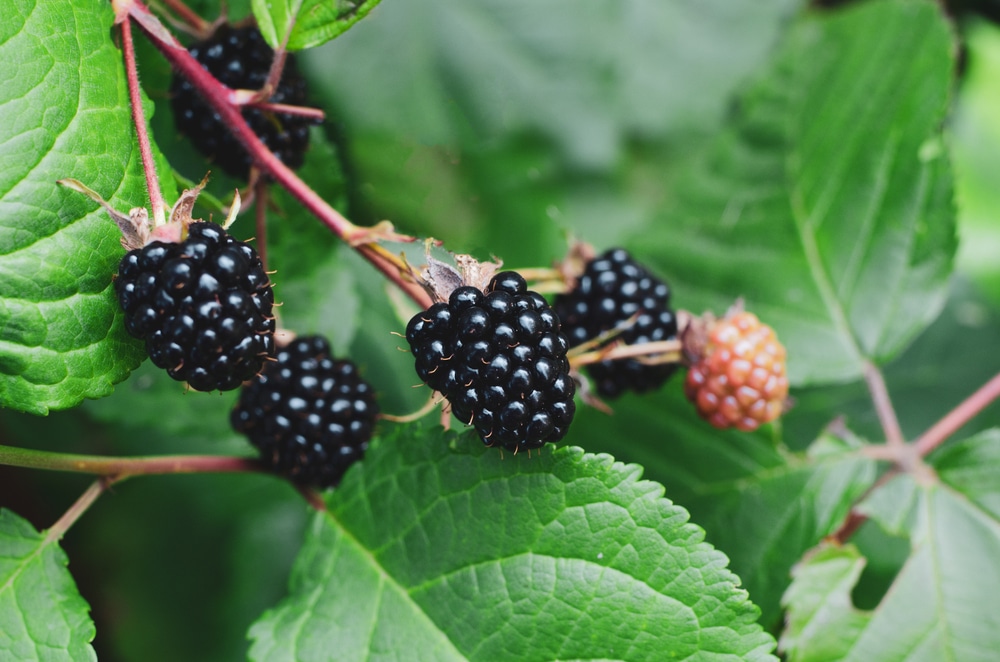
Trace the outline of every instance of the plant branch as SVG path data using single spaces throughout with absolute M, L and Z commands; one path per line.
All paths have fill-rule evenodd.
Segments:
M 924 457 L 942 443 L 976 415 L 1000 396 L 1000 373 L 990 380 L 926 431 L 916 440 L 915 445 L 916 452 L 920 457 Z
M 222 122 L 247 151 L 256 166 L 286 189 L 312 214 L 424 308 L 429 307 L 431 303 L 429 295 L 409 277 L 405 263 L 398 257 L 379 248 L 377 240 L 412 242 L 415 238 L 395 233 L 384 225 L 368 228 L 355 225 L 334 209 L 273 154 L 248 125 L 234 101 L 238 96 L 235 91 L 225 86 L 200 65 L 139 0 L 121 0 L 127 5 L 128 15 L 137 22 L 147 36 L 180 75 L 184 76 L 219 116 Z
M 96 456 L 58 453 L 0 445 L 0 465 L 91 474 L 110 477 L 119 480 L 129 476 L 184 473 L 265 472 L 264 468 L 256 459 L 227 456 L 178 455 L 170 456 L 123 457 L 115 458 Z
M 125 63 L 131 109 L 150 201 L 154 228 L 166 224 L 165 205 L 160 188 L 143 110 L 130 21 L 126 19 L 121 21 L 122 47 Z
M 864 367 L 865 380 L 872 398 L 888 447 L 899 448 L 906 443 L 893 406 L 882 374 L 878 367 L 867 360 Z
M 45 544 L 59 541 L 71 527 L 107 489 L 115 480 L 107 478 L 101 478 L 92 483 L 88 488 L 46 533 Z

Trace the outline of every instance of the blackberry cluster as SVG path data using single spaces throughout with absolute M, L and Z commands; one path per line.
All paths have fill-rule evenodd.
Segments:
M 359 376 L 357 368 L 351 361 L 332 358 L 327 340 L 320 336 L 298 338 L 277 353 L 276 361 L 269 363 L 257 378 L 243 388 L 238 402 L 231 415 L 231 424 L 235 430 L 246 435 L 259 450 L 263 461 L 274 471 L 300 484 L 327 487 L 336 486 L 348 468 L 363 457 L 372 434 L 378 410 L 372 387 Z
M 260 371 L 265 358 L 273 354 L 275 321 L 271 314 L 274 300 L 269 279 L 255 250 L 244 242 L 237 241 L 218 225 L 205 222 L 189 224 L 187 238 L 179 243 L 152 242 L 142 248 L 130 251 L 122 260 L 114 283 L 119 302 L 125 314 L 125 326 L 130 334 L 144 340 L 151 360 L 174 378 L 202 391 L 235 389 Z
M 572 346 L 582 344 L 631 320 L 635 319 L 617 338 L 631 345 L 674 339 L 678 332 L 677 319 L 669 306 L 670 292 L 668 285 L 651 274 L 634 260 L 625 249 L 615 248 L 607 251 L 590 262 L 572 292 L 555 297 L 554 307 L 563 324 L 563 328 Z M 628 389 L 643 392 L 658 388 L 676 371 L 676 364 L 651 365 L 634 359 L 590 363 L 586 368 L 601 396 L 614 399 Z
M 487 445 L 498 445 L 512 451 L 540 448 L 544 443 L 557 441 L 564 436 L 575 412 L 575 383 L 568 373 L 567 340 L 560 330 L 559 318 L 541 295 L 528 290 L 524 279 L 516 272 L 503 272 L 493 278 L 485 292 L 470 286 L 455 288 L 447 303 L 438 303 L 411 318 L 406 330 L 406 337 L 414 354 L 417 373 L 424 382 L 447 397 L 456 416 L 474 427 Z
M 232 89 L 259 90 L 265 83 L 274 54 L 256 26 L 237 28 L 224 24 L 208 39 L 190 48 L 189 52 L 208 71 L 221 82 Z M 247 178 L 251 164 L 248 154 L 222 123 L 219 115 L 206 104 L 192 85 L 181 76 L 175 76 L 171 88 L 171 101 L 177 129 L 191 140 L 195 147 L 232 176 L 243 179 Z M 309 127 L 313 120 L 300 116 L 267 112 L 255 108 L 243 107 L 242 113 L 248 124 L 269 149 L 288 167 L 295 169 L 302 165 L 309 140 Z M 282 78 L 269 102 L 303 106 L 306 101 L 306 82 L 297 70 L 294 57 L 289 53 L 286 60 Z

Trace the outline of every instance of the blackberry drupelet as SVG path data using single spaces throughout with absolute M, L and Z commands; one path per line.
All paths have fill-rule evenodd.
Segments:
M 222 227 L 212 223 L 194 222 L 187 226 L 187 237 L 179 243 L 156 241 L 130 251 L 122 260 L 114 283 L 119 302 L 125 314 L 125 326 L 130 334 L 145 341 L 151 360 L 174 378 L 202 391 L 234 389 L 258 373 L 267 357 L 273 354 L 275 321 L 272 316 L 273 294 L 268 277 L 255 250 L 230 236 Z
M 424 382 L 447 397 L 456 416 L 474 427 L 487 446 L 497 445 L 512 451 L 540 448 L 545 443 L 558 441 L 565 435 L 575 412 L 575 383 L 570 376 L 566 352 L 568 344 L 560 329 L 560 320 L 543 297 L 528 289 L 523 278 L 515 272 L 503 272 L 494 277 L 484 292 L 472 286 L 457 287 L 451 294 L 447 303 L 438 303 L 413 317 L 407 326 L 406 336 L 414 356 L 417 373 Z
M 632 345 L 675 339 L 678 332 L 677 319 L 669 306 L 670 292 L 669 287 L 636 262 L 626 250 L 618 248 L 611 249 L 589 262 L 573 291 L 556 297 L 553 305 L 571 345 L 579 345 L 634 319 L 616 338 Z M 632 358 L 589 364 L 586 368 L 598 391 L 604 397 L 615 398 L 628 389 L 643 393 L 658 388 L 676 371 L 676 364 L 651 365 Z
M 258 90 L 265 84 L 274 54 L 256 26 L 238 28 L 223 24 L 210 38 L 193 46 L 189 51 L 206 70 L 231 89 Z M 251 164 L 247 152 L 222 123 L 220 117 L 203 100 L 191 84 L 183 77 L 175 75 L 171 88 L 171 101 L 177 129 L 189 138 L 196 148 L 230 175 L 243 179 L 247 178 Z M 244 106 L 242 113 L 248 124 L 269 149 L 288 167 L 295 169 L 302 165 L 309 140 L 309 127 L 313 120 L 301 116 L 264 111 Z M 304 105 L 306 101 L 306 82 L 297 70 L 294 56 L 288 53 L 281 79 L 269 102 L 290 105 Z
M 254 446 L 259 449 L 262 460 L 274 471 L 300 484 L 321 487 L 337 486 L 348 468 L 363 457 L 372 434 L 378 410 L 372 387 L 359 376 L 356 366 L 348 360 L 334 360 L 327 342 L 321 335 L 299 338 L 278 351 L 275 362 L 269 363 L 257 378 L 243 388 L 238 402 L 230 417 L 234 430 L 246 435 Z

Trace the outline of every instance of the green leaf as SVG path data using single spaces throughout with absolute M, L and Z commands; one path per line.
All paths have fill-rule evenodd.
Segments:
M 412 425 L 373 443 L 365 462 L 351 469 L 329 502 L 329 512 L 316 516 L 291 578 L 291 595 L 252 627 L 252 660 L 324 659 L 334 650 L 342 661 L 393 659 L 404 646 L 408 659 L 488 660 L 612 659 L 616 660 L 721 659 L 771 660 L 772 639 L 755 624 L 758 613 L 725 565 L 725 557 L 703 542 L 703 531 L 688 522 L 688 513 L 664 499 L 662 486 L 638 479 L 641 469 L 572 448 L 544 448 L 534 457 L 506 455 L 484 448 L 472 435 L 442 437 L 439 430 L 414 432 Z
M 649 158 L 649 150 L 666 150 L 668 169 L 721 121 L 731 89 L 763 59 L 798 0 L 770 0 L 752 3 L 702 0 L 696 9 L 679 0 L 591 1 L 584 12 L 571 0 L 536 2 L 529 0 L 411 0 L 383 4 L 366 20 L 328 46 L 303 53 L 302 61 L 315 84 L 311 90 L 344 128 L 358 191 L 353 220 L 366 223 L 388 218 L 408 232 L 442 238 L 450 249 L 486 257 L 497 254 L 513 267 L 546 264 L 566 252 L 566 226 L 605 246 L 649 219 L 648 208 L 661 203 L 666 175 L 660 168 L 635 185 L 623 176 L 635 160 Z
M 1000 570 L 994 560 L 1000 556 L 1000 518 L 996 509 L 1000 495 L 1000 472 L 999 431 L 994 430 L 946 448 L 932 459 L 937 475 L 926 473 L 919 481 L 908 475 L 898 477 L 872 494 L 890 490 L 890 496 L 865 505 L 864 511 L 909 535 L 912 552 L 879 606 L 873 612 L 857 612 L 851 604 L 849 594 L 863 563 L 854 550 L 821 550 L 804 560 L 785 599 L 789 612 L 789 627 L 781 643 L 791 662 L 826 660 L 909 662 L 960 660 L 964 662 L 994 661 L 1000 642 L 1000 614 L 993 607 L 1000 592 Z M 837 632 L 839 637 L 825 636 L 826 632 Z
M 740 98 L 737 115 L 706 157 L 677 180 L 677 203 L 667 206 L 659 224 L 635 239 L 641 254 L 656 257 L 689 307 L 723 310 L 737 297 L 744 296 L 750 309 L 776 328 L 788 349 L 790 380 L 801 385 L 859 378 L 867 361 L 884 362 L 898 354 L 941 310 L 956 245 L 951 172 L 941 130 L 947 113 L 955 45 L 940 6 L 927 0 L 877 0 L 834 12 L 808 12 L 792 26 L 770 70 Z
M 0 638 L 0 658 L 11 662 L 34 660 L 97 660 L 90 643 L 95 636 L 95 628 L 88 614 L 89 607 L 79 593 L 66 567 L 68 560 L 54 540 L 37 531 L 27 522 L 8 510 L 0 508 Z
M 84 399 L 104 396 L 142 360 L 141 346 L 124 332 L 111 282 L 122 252 L 117 227 L 97 205 L 75 192 L 56 186 L 56 180 L 72 176 L 101 194 L 120 211 L 148 204 L 134 137 L 121 55 L 109 37 L 113 20 L 111 5 L 101 0 L 77 0 L 70 4 L 1 0 L 0 9 L 4 18 L 0 27 L 0 98 L 4 119 L 0 124 L 0 405 L 43 415 L 51 408 L 70 408 Z
M 287 38 L 288 50 L 299 50 L 320 45 L 340 35 L 365 17 L 381 0 L 252 0 L 252 8 L 262 33 L 268 43 L 275 48 Z

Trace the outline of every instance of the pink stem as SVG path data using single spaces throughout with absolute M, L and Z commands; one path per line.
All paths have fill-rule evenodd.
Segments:
M 201 17 L 180 0 L 162 0 L 163 4 L 173 11 L 176 15 L 194 31 L 199 34 L 204 34 L 208 32 L 209 27 L 209 23 Z
M 864 368 L 864 375 L 880 422 L 887 441 L 887 445 L 894 448 L 899 448 L 906 443 L 893 406 L 882 374 L 878 367 L 867 361 Z
M 60 518 L 46 533 L 45 542 L 49 543 L 59 541 L 71 527 L 89 508 L 113 481 L 101 478 L 94 482 Z
M 126 20 L 121 23 L 124 56 L 132 114 L 140 151 L 155 226 L 163 225 L 166 221 L 165 214 L 165 205 L 159 185 L 142 106 L 130 21 Z
M 1000 396 L 1000 374 L 998 374 L 941 419 L 916 440 L 915 444 L 916 452 L 920 457 L 924 457 L 932 451 L 988 405 Z

